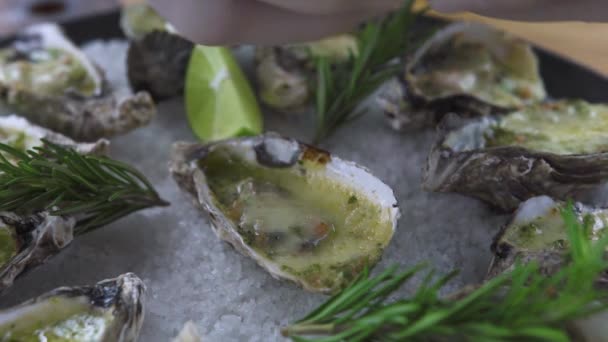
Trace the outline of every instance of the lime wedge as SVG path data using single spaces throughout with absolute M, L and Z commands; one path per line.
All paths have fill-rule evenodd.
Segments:
M 185 92 L 186 109 L 190 125 L 196 135 L 203 141 L 211 141 L 240 136 L 255 135 L 262 133 L 263 121 L 259 105 L 250 85 L 229 49 L 224 47 L 212 47 L 199 45 L 194 48 L 189 64 L 186 77 Z

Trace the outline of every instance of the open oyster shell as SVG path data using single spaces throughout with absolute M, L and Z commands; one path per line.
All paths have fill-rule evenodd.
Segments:
M 137 341 L 144 317 L 144 299 L 145 287 L 142 281 L 132 273 L 127 273 L 116 278 L 102 281 L 93 286 L 75 287 L 61 287 L 15 307 L 0 312 L 0 340 L 5 341 L 67 341 L 108 342 L 133 342 Z
M 21 32 L 15 39 L 0 47 L 0 100 L 20 115 L 24 116 L 35 123 L 66 135 L 79 141 L 93 141 L 98 139 L 124 133 L 148 123 L 156 112 L 155 105 L 148 94 L 142 92 L 120 100 L 114 96 L 100 69 L 95 65 L 68 39 L 57 25 L 46 23 L 32 26 Z
M 590 104 L 583 101 L 564 100 L 534 105 L 499 117 L 482 117 L 467 123 L 459 122 L 450 117 L 444 122 L 444 129 L 429 155 L 424 177 L 424 186 L 427 190 L 441 192 L 455 192 L 478 198 L 501 210 L 514 211 L 522 201 L 541 195 L 547 195 L 558 200 L 575 199 L 587 204 L 603 205 L 602 190 L 608 178 L 608 136 L 606 128 L 608 121 L 608 106 L 600 104 Z
M 522 203 L 509 222 L 496 236 L 492 245 L 493 258 L 487 276 L 487 280 L 493 278 L 505 272 L 510 272 L 515 266 L 517 262 L 522 263 L 536 262 L 539 266 L 540 272 L 545 275 L 550 275 L 558 272 L 567 262 L 567 230 L 561 212 L 566 206 L 565 202 L 556 201 L 547 196 L 537 196 Z M 608 330 L 605 323 L 608 316 L 607 312 L 600 312 L 589 317 L 572 322 L 568 326 L 573 341 L 603 341 L 608 335 Z M 596 209 L 577 203 L 574 207 L 577 218 L 580 222 L 586 221 L 591 223 L 590 239 L 597 239 L 605 234 L 605 230 L 608 225 L 608 209 Z M 608 284 L 608 273 L 597 279 L 597 285 L 606 288 Z
M 539 72 L 538 59 L 529 44 L 518 38 L 481 24 L 460 22 L 448 26 L 440 30 L 422 45 L 408 60 L 404 77 L 389 84 L 377 100 L 384 110 L 392 127 L 398 130 L 407 130 L 435 126 L 448 113 L 454 113 L 466 117 L 501 113 L 546 99 L 546 92 Z
M 14 280 L 25 271 L 33 268 L 43 263 L 66 247 L 72 241 L 75 222 L 73 218 L 50 216 L 45 212 L 29 216 L 21 216 L 14 213 L 0 212 L 0 292 L 11 286 Z M 93 143 L 79 144 L 64 136 L 29 123 L 26 119 L 16 116 L 0 116 L 0 141 L 13 147 L 24 151 L 43 144 L 41 139 L 46 139 L 56 144 L 73 148 L 83 154 L 91 154 L 104 155 L 108 153 L 109 142 L 103 139 Z
M 358 54 L 358 45 L 357 38 L 351 34 L 342 34 L 333 36 L 317 41 L 292 45 L 256 48 L 256 81 L 260 98 L 263 103 L 276 110 L 284 112 L 297 112 L 310 102 L 312 94 L 311 83 L 315 73 L 313 59 L 321 56 L 329 58 L 333 63 L 345 62 L 350 56 Z
M 194 198 L 196 204 L 210 215 L 214 232 L 221 239 L 229 243 L 244 255 L 249 256 L 276 278 L 290 280 L 310 291 L 332 293 L 346 286 L 367 266 L 375 264 L 390 241 L 396 227 L 399 212 L 396 200 L 391 189 L 363 168 L 310 146 L 271 134 L 256 137 L 228 140 L 207 145 L 175 143 L 170 169 L 179 186 Z
M 26 271 L 40 265 L 69 245 L 73 239 L 73 231 L 76 222 L 74 218 L 67 218 L 52 216 L 45 212 L 30 216 L 21 216 L 7 212 L 0 212 L 0 240 L 2 244 L 0 250 L 0 293 L 12 286 L 15 279 Z
M 556 201 L 548 196 L 537 196 L 522 203 L 508 224 L 504 226 L 496 236 L 492 245 L 494 256 L 487 278 L 492 278 L 513 268 L 518 261 L 524 263 L 534 261 L 539 264 L 541 273 L 549 275 L 557 272 L 566 262 L 565 255 L 568 239 L 566 227 L 561 212 L 566 206 L 565 202 Z M 590 239 L 598 239 L 605 234 L 608 223 L 608 209 L 596 209 L 577 203 L 574 207 L 576 216 L 580 222 L 589 222 L 591 228 Z M 608 285 L 608 278 L 598 279 L 604 286 Z
M 124 6 L 121 15 L 121 26 L 124 33 L 131 40 L 127 55 L 127 69 L 129 81 L 133 89 L 138 91 L 142 90 L 147 91 L 156 99 L 163 99 L 181 95 L 185 85 L 185 77 L 194 44 L 178 35 L 174 28 L 151 7 L 144 3 Z

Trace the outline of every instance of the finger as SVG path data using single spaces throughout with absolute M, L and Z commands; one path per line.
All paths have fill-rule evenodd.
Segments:
M 403 0 L 316 0 L 257 0 L 280 8 L 292 11 L 309 14 L 335 14 L 353 12 L 361 12 L 370 11 L 377 12 L 394 10 L 403 4 Z
M 172 23 L 181 34 L 195 42 L 210 45 L 225 45 L 245 43 L 262 44 L 277 44 L 317 39 L 335 33 L 351 30 L 360 22 L 374 16 L 375 12 L 356 12 L 334 15 L 301 14 L 256 1 L 248 0 L 150 0 L 151 5 Z

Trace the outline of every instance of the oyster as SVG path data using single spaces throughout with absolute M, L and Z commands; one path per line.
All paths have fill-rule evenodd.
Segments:
M 543 274 L 554 274 L 566 262 L 565 257 L 568 239 L 566 227 L 561 212 L 566 206 L 564 202 L 557 201 L 547 196 L 537 196 L 522 203 L 508 224 L 504 226 L 495 238 L 492 247 L 494 257 L 488 274 L 490 278 L 509 270 L 515 266 L 516 261 L 526 263 L 533 260 L 539 263 L 540 269 Z M 608 224 L 608 209 L 596 209 L 577 203 L 575 207 L 575 212 L 580 222 L 587 221 L 590 225 L 591 229 L 589 239 L 596 240 L 602 237 Z M 608 281 L 608 278 L 600 281 Z
M 496 236 L 492 245 L 493 258 L 487 276 L 487 280 L 493 278 L 505 272 L 510 272 L 515 266 L 517 262 L 523 263 L 534 262 L 538 263 L 541 274 L 548 275 L 557 273 L 567 262 L 568 239 L 567 230 L 561 212 L 566 206 L 565 202 L 556 201 L 548 196 L 538 196 L 523 202 L 511 219 Z M 607 312 L 600 312 L 589 317 L 570 323 L 569 328 L 573 341 L 603 341 L 608 334 L 605 323 L 608 316 Z M 599 209 L 588 207 L 576 202 L 574 207 L 577 218 L 580 222 L 587 221 L 590 225 L 589 238 L 595 240 L 603 237 L 608 226 L 608 209 Z M 606 288 L 608 281 L 607 272 L 597 280 L 597 285 Z
M 144 3 L 124 6 L 121 15 L 121 27 L 126 36 L 131 40 L 127 55 L 127 65 L 129 82 L 134 90 L 146 90 L 156 99 L 163 99 L 183 94 L 185 83 L 185 76 L 194 44 L 178 35 L 173 27 L 157 14 L 153 8 Z
M 313 42 L 273 47 L 257 47 L 256 52 L 256 77 L 260 100 L 270 107 L 280 111 L 296 111 L 308 104 L 311 96 L 311 80 L 315 73 L 313 61 L 315 57 L 327 57 L 334 63 L 340 63 L 348 60 L 350 56 L 358 54 L 358 40 L 353 34 L 341 34 Z
M 20 33 L 15 39 L 0 47 L 0 100 L 20 115 L 24 116 L 34 123 L 64 134 L 79 141 L 93 141 L 100 138 L 124 133 L 148 123 L 156 111 L 154 104 L 147 93 L 139 93 L 119 101 L 112 92 L 100 69 L 95 65 L 68 39 L 57 25 L 45 23 L 32 26 Z
M 61 287 L 15 307 L 0 312 L 0 340 L 5 341 L 46 341 L 133 342 L 137 341 L 144 317 L 144 299 L 145 287 L 142 281 L 132 273 L 127 273 L 116 278 L 102 281 L 93 286 L 75 287 Z
M 74 227 L 76 222 L 74 218 L 51 216 L 47 213 L 41 213 L 29 216 L 22 216 L 8 212 L 0 212 L 0 293 L 12 286 L 15 279 L 26 271 L 40 265 L 69 245 L 73 239 Z
M 390 83 L 378 100 L 393 127 L 398 130 L 413 129 L 435 125 L 448 113 L 452 112 L 465 117 L 501 113 L 544 100 L 546 93 L 539 71 L 537 58 L 529 44 L 518 38 L 484 25 L 472 23 L 454 23 L 440 30 L 422 45 L 407 62 L 404 78 Z
M 601 204 L 605 199 L 601 198 L 602 188 L 608 179 L 608 106 L 601 104 L 590 104 L 581 100 L 563 100 L 529 106 L 500 117 L 483 117 L 464 124 L 460 122 L 455 125 L 450 116 L 445 122 L 444 130 L 430 153 L 424 175 L 424 186 L 427 190 L 442 192 L 456 192 L 475 197 L 505 211 L 514 211 L 521 202 L 538 195 L 547 195 L 558 200 L 575 199 L 587 204 Z
M 262 136 L 222 141 L 206 145 L 179 143 L 174 145 L 171 172 L 182 189 L 191 195 L 202 209 L 209 213 L 214 231 L 219 238 L 228 242 L 243 254 L 252 258 L 276 278 L 290 280 L 310 291 L 332 293 L 349 284 L 365 267 L 375 264 L 390 241 L 395 230 L 399 212 L 392 190 L 365 169 L 310 146 L 272 134 Z
M 41 264 L 64 248 L 72 241 L 75 222 L 74 218 L 50 216 L 46 213 L 40 213 L 29 216 L 23 216 L 8 212 L 0 212 L 0 292 L 11 286 L 14 280 L 25 271 Z M 95 143 L 78 144 L 66 137 L 31 124 L 21 117 L 15 116 L 0 117 L 0 142 L 6 144 L 23 151 L 41 145 L 43 138 L 60 145 L 73 148 L 82 154 L 95 154 L 102 155 L 107 154 L 109 142 L 105 140 L 101 140 Z

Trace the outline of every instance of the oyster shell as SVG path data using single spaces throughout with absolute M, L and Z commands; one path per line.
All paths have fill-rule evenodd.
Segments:
M 5 341 L 47 341 L 136 342 L 144 319 L 144 299 L 145 287 L 142 281 L 132 273 L 127 273 L 116 278 L 102 281 L 93 286 L 75 287 L 61 287 L 15 307 L 0 312 L 0 340 Z
M 0 100 L 20 115 L 24 116 L 35 123 L 66 135 L 79 141 L 92 141 L 105 137 L 121 134 L 148 123 L 156 112 L 155 106 L 148 93 L 139 93 L 119 101 L 112 92 L 100 69 L 95 65 L 68 39 L 57 25 L 46 23 L 32 26 L 21 32 L 16 38 L 0 48 Z
M 46 213 L 40 213 L 29 216 L 22 216 L 8 212 L 0 212 L 0 292 L 11 286 L 15 279 L 25 271 L 33 268 L 43 263 L 66 247 L 72 241 L 75 218 L 50 216 Z M 107 154 L 109 142 L 102 139 L 95 143 L 78 144 L 66 137 L 29 123 L 26 119 L 16 116 L 0 117 L 0 142 L 7 144 L 24 151 L 43 144 L 41 139 L 46 139 L 56 144 L 73 148 L 81 153 L 103 155 Z
M 308 104 L 312 95 L 311 82 L 315 74 L 313 59 L 321 56 L 329 58 L 333 63 L 340 63 L 346 61 L 350 56 L 358 54 L 358 43 L 356 37 L 351 34 L 341 34 L 313 42 L 281 46 L 256 48 L 256 78 L 260 100 L 265 104 L 274 109 L 285 112 L 292 111 L 298 111 Z
M 0 293 L 12 286 L 15 279 L 26 271 L 40 265 L 69 245 L 73 239 L 74 226 L 76 222 L 74 218 L 51 216 L 47 213 L 41 213 L 29 216 L 21 216 L 7 212 L 0 212 Z
M 522 203 L 508 224 L 504 226 L 495 238 L 491 248 L 494 255 L 488 275 L 489 279 L 515 267 L 516 261 L 526 263 L 532 261 L 538 262 L 541 272 L 548 275 L 556 272 L 564 265 L 568 239 L 566 227 L 561 212 L 567 205 L 563 202 L 557 201 L 547 196 L 537 196 Z M 605 234 L 608 223 L 608 209 L 596 209 L 577 203 L 575 207 L 575 213 L 580 222 L 587 221 L 591 226 L 590 239 L 596 240 Z M 607 282 L 608 278 L 599 281 Z
M 494 255 L 487 276 L 487 280 L 493 278 L 505 272 L 510 272 L 515 266 L 517 262 L 522 263 L 536 262 L 539 266 L 539 271 L 544 275 L 556 274 L 567 262 L 567 230 L 561 212 L 567 205 L 563 202 L 557 201 L 547 196 L 538 196 L 523 202 L 513 216 L 508 224 L 504 226 L 496 236 L 491 248 Z M 604 341 L 608 333 L 605 323 L 608 316 L 607 312 L 601 312 L 568 324 L 573 341 Z M 580 222 L 586 221 L 591 224 L 590 239 L 597 239 L 605 235 L 608 222 L 608 209 L 599 209 L 588 207 L 576 202 L 574 207 L 577 218 Z M 605 289 L 608 284 L 607 272 L 597 280 L 597 285 Z
M 262 136 L 222 141 L 207 145 L 175 143 L 170 169 L 179 186 L 194 198 L 196 204 L 210 215 L 214 232 L 221 239 L 229 243 L 244 255 L 249 256 L 276 278 L 290 280 L 310 291 L 332 293 L 346 286 L 367 266 L 375 264 L 390 241 L 395 230 L 399 212 L 392 190 L 365 169 L 310 146 L 272 134 Z
M 541 195 L 547 195 L 558 200 L 575 199 L 587 204 L 603 204 L 602 189 L 608 179 L 608 129 L 608 106 L 601 104 L 592 104 L 579 100 L 563 100 L 529 106 L 500 117 L 482 117 L 467 123 L 453 121 L 451 116 L 446 120 L 438 141 L 430 152 L 424 176 L 424 186 L 427 190 L 441 192 L 456 192 L 478 198 L 504 211 L 514 211 L 522 201 Z
M 163 99 L 181 95 L 185 85 L 185 76 L 194 44 L 178 35 L 173 27 L 157 14 L 153 8 L 143 3 L 124 7 L 121 14 L 121 26 L 126 36 L 131 40 L 127 55 L 127 69 L 129 81 L 133 89 L 138 91 L 143 90 L 147 91 L 156 99 Z
M 378 100 L 390 121 L 392 127 L 398 130 L 416 129 L 435 125 L 448 113 L 452 112 L 465 117 L 502 113 L 526 105 L 544 100 L 547 95 L 539 72 L 538 59 L 529 44 L 518 38 L 481 24 L 461 22 L 449 25 L 440 30 L 422 45 L 407 62 L 404 77 L 389 84 Z
M 32 124 L 24 118 L 16 115 L 9 115 L 7 116 L 0 116 L 0 142 L 11 146 L 23 151 L 42 145 L 42 138 L 61 146 L 72 148 L 82 154 L 107 155 L 109 148 L 109 141 L 104 138 L 92 143 L 78 143 L 67 137 L 36 125 Z

